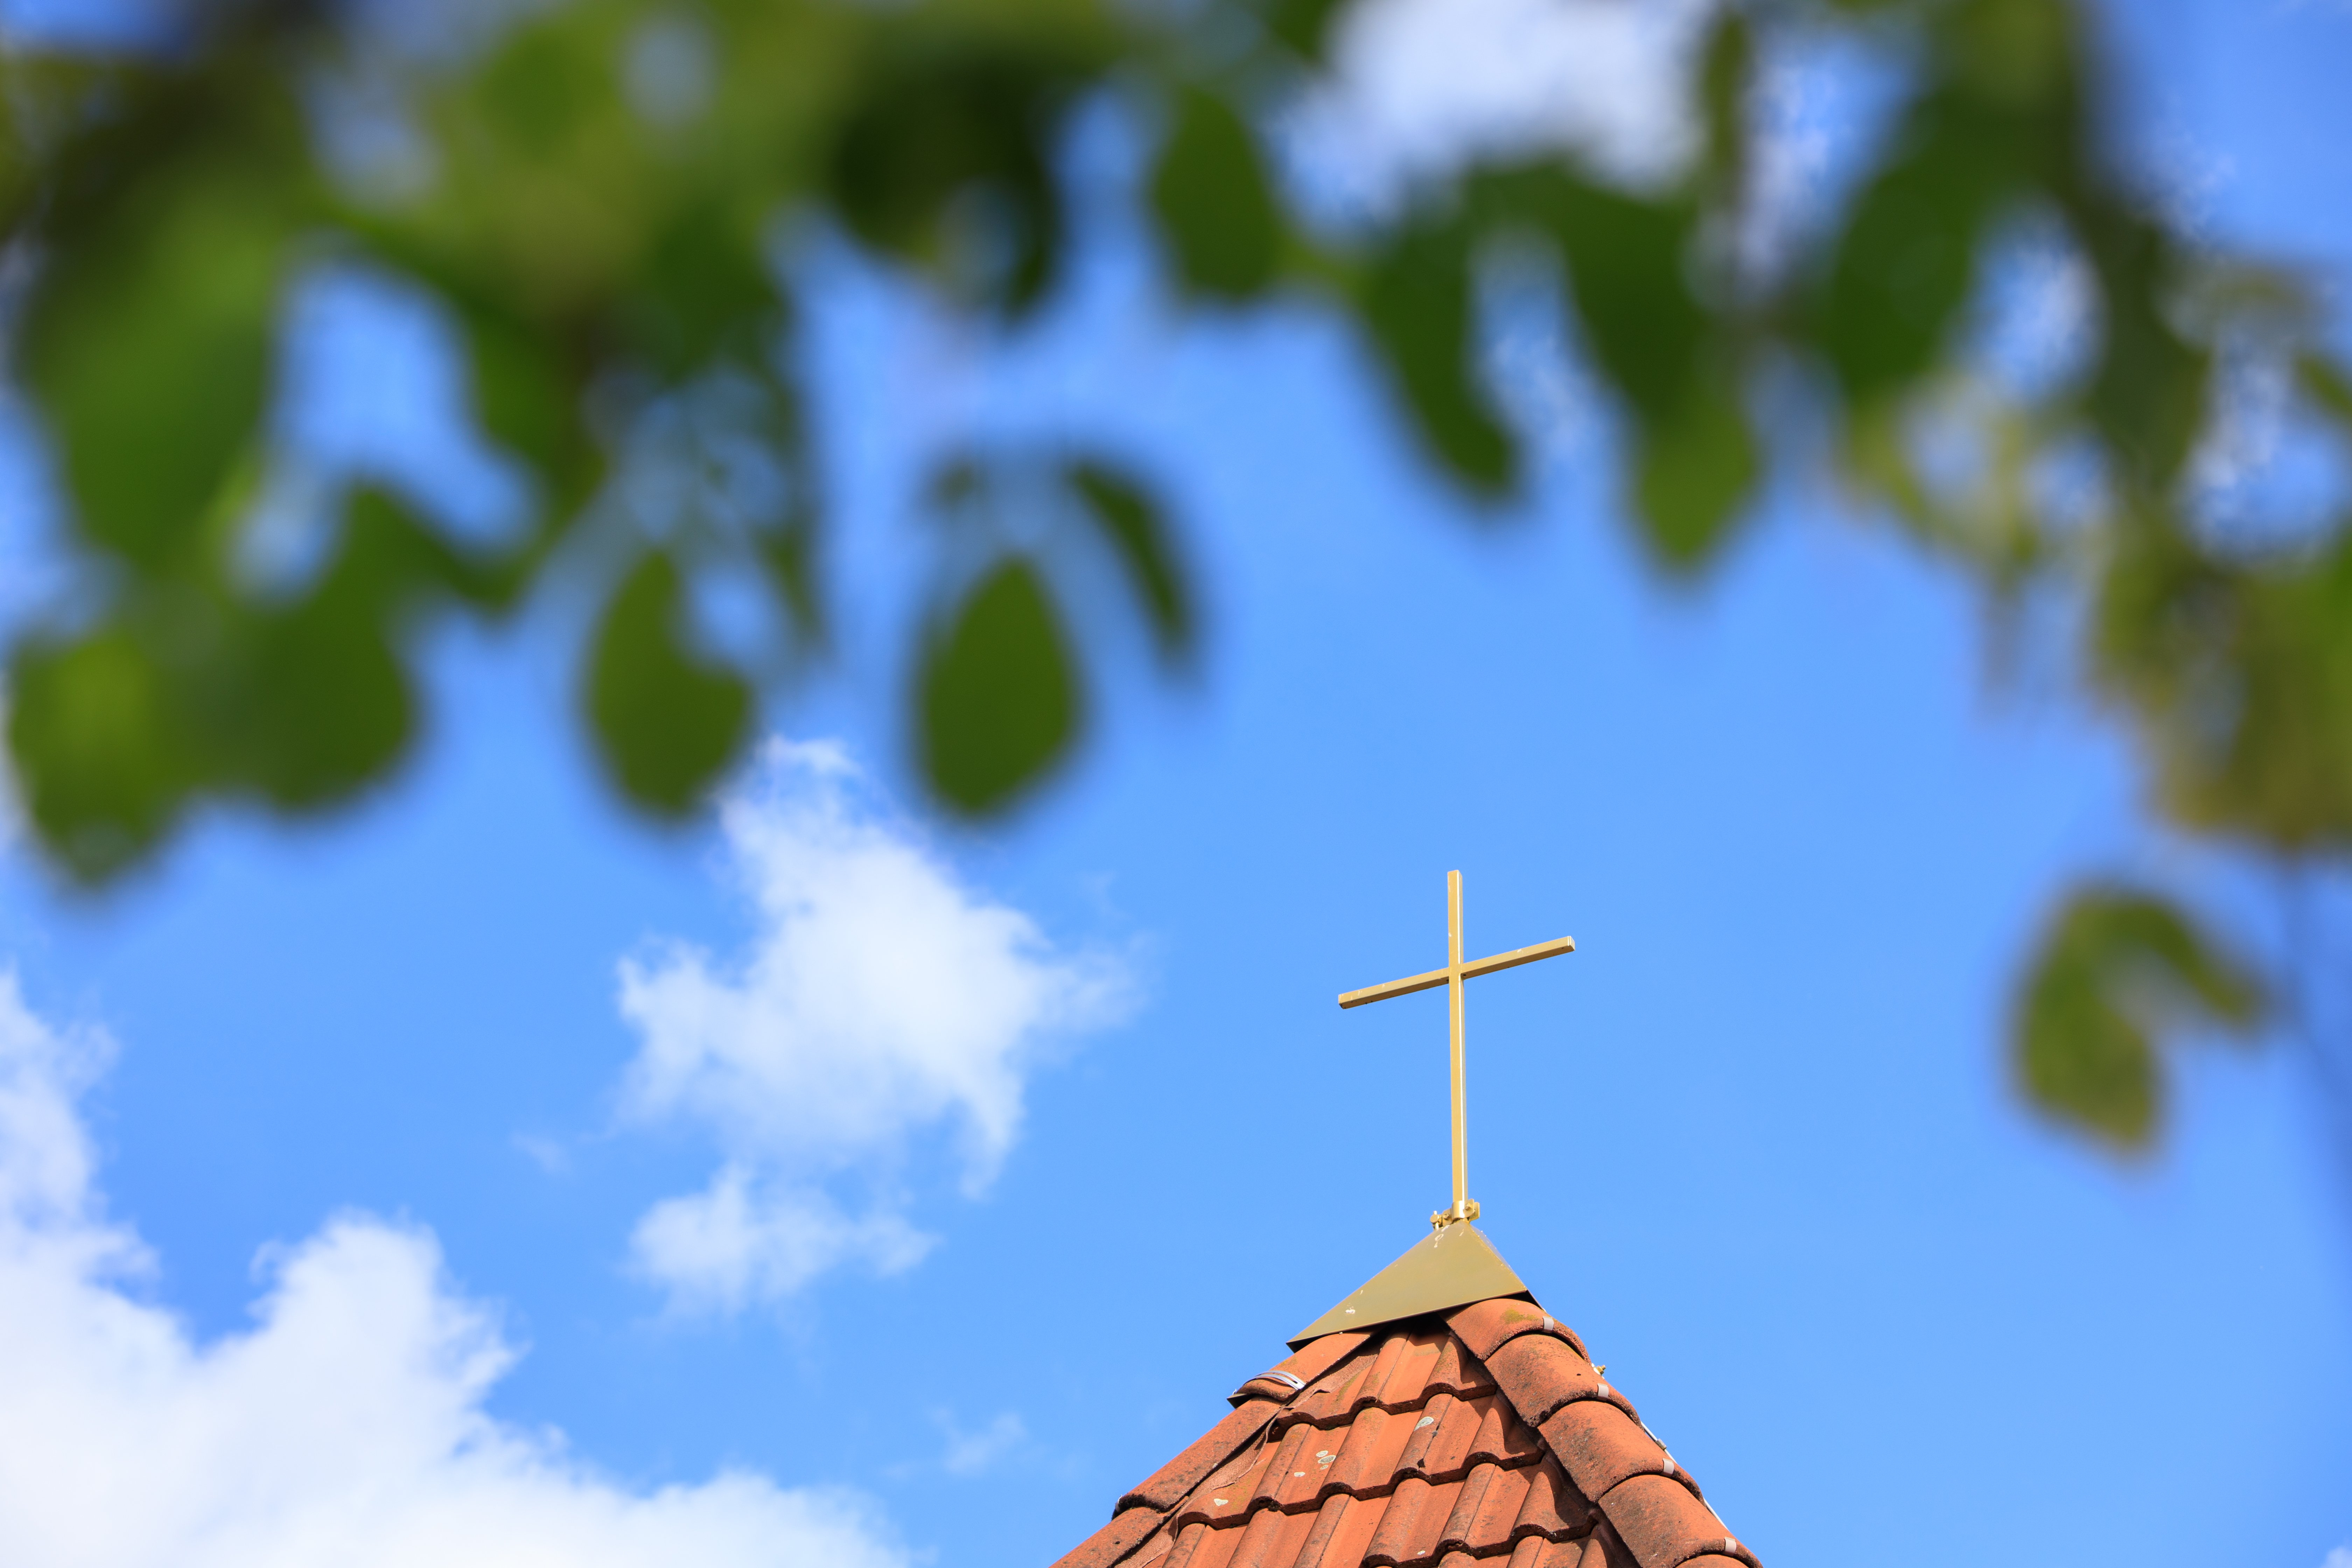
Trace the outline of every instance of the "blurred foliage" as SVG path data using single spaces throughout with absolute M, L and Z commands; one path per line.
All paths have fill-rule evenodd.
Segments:
M 2013 1033 L 2021 1079 L 2032 1100 L 2124 1149 L 2145 1146 L 2157 1126 L 2164 1091 L 2154 1043 L 2160 1034 L 2186 1024 L 2245 1030 L 2263 1016 L 2263 994 L 2256 981 L 2221 952 L 2169 903 L 2144 893 L 2104 885 L 2077 889 L 2053 921 L 2021 990 Z
M 1675 176 L 1631 185 L 1560 152 L 1529 150 L 1423 182 L 1391 208 L 1319 223 L 1268 139 L 1347 20 L 1346 0 L 1208 0 L 1166 8 L 1090 0 L 582 0 L 518 7 L 469 45 L 424 47 L 383 32 L 384 8 L 220 0 L 181 6 L 170 38 L 101 57 L 0 53 L 0 237 L 7 247 L 10 373 L 47 428 L 68 505 L 69 588 L 11 651 L 8 742 L 37 840 L 73 878 L 98 884 L 152 856 L 198 803 L 243 798 L 291 813 L 342 804 L 397 768 L 418 732 L 418 636 L 436 617 L 500 617 L 549 593 L 593 594 L 579 697 L 597 755 L 625 797 L 660 816 L 689 812 L 749 743 L 759 700 L 826 644 L 825 526 L 793 339 L 800 235 L 830 230 L 925 282 L 942 306 L 1014 331 L 1054 300 L 1081 241 L 1062 169 L 1080 110 L 1105 106 L 1150 141 L 1136 190 L 1174 300 L 1201 310 L 1324 309 L 1360 330 L 1412 443 L 1478 502 L 1523 494 L 1526 443 L 1484 360 L 1495 258 L 1538 256 L 1579 356 L 1621 415 L 1625 516 L 1662 571 L 1688 577 L 1723 559 L 1775 460 L 1799 462 L 1822 434 L 1852 493 L 2011 604 L 2053 584 L 2085 607 L 2085 669 L 2137 736 L 2158 807 L 2181 831 L 2263 854 L 2331 856 L 2352 828 L 2352 541 L 2336 526 L 2255 550 L 2209 526 L 2192 470 L 2220 416 L 2220 365 L 2251 342 L 2292 368 L 2297 406 L 2352 449 L 2352 378 L 2325 347 L 2327 322 L 2294 276 L 2186 243 L 2113 154 L 2112 75 L 2080 0 L 1762 0 L 1714 12 L 1689 60 L 1697 152 Z M 936 521 L 932 614 L 911 639 L 909 750 L 941 803 L 971 814 L 1003 811 L 1053 775 L 1085 735 L 1096 669 L 1134 627 L 1166 670 L 1184 668 L 1200 633 L 1183 544 L 1153 485 L 1124 463 L 1076 447 L 951 456 L 923 492 Z M 320 542 L 298 570 L 255 568 L 256 501 L 285 457 L 278 416 L 289 289 L 329 259 L 398 278 L 437 301 L 462 342 L 478 428 L 531 475 L 530 525 L 493 544 L 454 537 L 387 489 L 348 486 L 307 520 Z M 2038 1102 L 2103 1138 L 2137 1145 L 2158 1126 L 2157 1033 L 2262 1021 L 2261 992 L 2170 904 L 2096 885 L 2067 902 L 2028 968 L 2016 1025 L 2023 1082 Z M 1850 195 L 1775 251 L 1757 244 L 1759 80 L 1777 39 L 1846 35 L 1902 67 L 1906 91 Z M 2084 281 L 2087 323 L 2073 363 L 2022 379 L 1987 363 L 1979 324 L 1999 258 L 2024 225 Z M 761 654 L 704 623 L 713 584 L 751 584 L 772 623 Z M 396 132 L 373 163 L 350 150 L 357 82 Z M 658 507 L 624 479 L 649 450 L 668 465 Z M 1934 453 L 1958 436 L 1974 446 L 1957 477 Z

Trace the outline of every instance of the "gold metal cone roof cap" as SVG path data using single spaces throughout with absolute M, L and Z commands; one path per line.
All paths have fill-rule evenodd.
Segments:
M 1533 1295 L 1480 1231 L 1465 1221 L 1436 1228 L 1367 1282 L 1286 1342 L 1293 1350 L 1328 1333 L 1361 1330 L 1497 1297 Z

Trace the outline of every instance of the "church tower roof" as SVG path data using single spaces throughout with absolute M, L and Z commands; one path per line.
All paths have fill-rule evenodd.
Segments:
M 1447 966 L 1339 995 L 1342 1009 L 1445 986 L 1451 1035 L 1452 1206 L 1431 1215 L 1432 1233 L 1287 1342 L 1294 1353 L 1228 1396 L 1234 1411 L 1119 1500 L 1111 1521 L 1061 1560 L 1055 1568 L 1759 1568 L 1707 1506 L 1696 1482 L 1675 1462 L 1572 1331 L 1551 1317 L 1473 1223 L 1480 1209 L 1468 1196 L 1465 1131 L 1464 996 L 1467 980 L 1576 951 L 1566 937 L 1468 962 L 1464 958 L 1461 874 L 1447 874 Z
M 1625 1395 L 1590 1360 L 1579 1337 L 1538 1306 L 1481 1234 L 1466 1223 L 1444 1226 L 1294 1340 L 1295 1352 L 1229 1395 L 1233 1412 L 1120 1500 L 1109 1522 L 1055 1564 L 1056 1568 L 1759 1568 L 1706 1504 L 1698 1485 L 1650 1433 Z M 1432 1306 L 1412 1299 L 1458 1268 L 1467 1280 L 1494 1269 L 1512 1290 Z M 1360 1328 L 1328 1329 L 1352 1304 L 1359 1316 L 1383 1313 Z

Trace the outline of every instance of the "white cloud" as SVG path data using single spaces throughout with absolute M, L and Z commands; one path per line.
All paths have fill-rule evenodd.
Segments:
M 1435 176 L 1481 154 L 1549 146 L 1575 148 L 1612 173 L 1637 182 L 1662 177 L 1684 163 L 1695 146 L 1688 106 L 1689 54 L 1713 0 L 1664 0 L 1637 5 L 1620 0 L 1367 0 L 1347 11 L 1332 47 L 1330 78 L 1304 108 L 1296 127 L 1310 167 L 1378 201 L 1416 178 Z
M 2323 1562 L 2322 1568 L 2352 1568 L 2352 1544 L 2333 1549 Z
M 1028 1440 L 1025 1425 L 1016 1412 L 1003 1412 L 976 1432 L 962 1432 L 950 1412 L 934 1412 L 934 1419 L 946 1437 L 941 1467 L 950 1474 L 961 1477 L 977 1476 L 996 1466 Z
M 850 1219 L 825 1193 L 789 1183 L 760 1188 L 753 1172 L 730 1162 L 704 1192 L 659 1202 L 641 1219 L 632 1240 L 636 1258 L 646 1272 L 690 1296 L 698 1303 L 732 1311 L 752 1301 L 787 1297 L 815 1276 L 847 1263 L 859 1262 L 886 1276 L 913 1267 L 937 1240 L 918 1231 L 900 1215 L 886 1210 Z
M 110 1050 L 102 1036 L 53 1032 L 26 1009 L 13 973 L 0 973 L 0 1536 L 10 1568 L 306 1568 L 329 1562 L 343 1568 L 524 1568 L 814 1563 L 901 1568 L 908 1561 L 866 1501 L 843 1490 L 781 1488 L 752 1473 L 727 1472 L 701 1484 L 635 1492 L 591 1471 L 548 1433 L 523 1431 L 485 1414 L 484 1397 L 517 1358 L 488 1310 L 449 1289 L 432 1236 L 420 1229 L 349 1215 L 269 1260 L 270 1281 L 250 1331 L 199 1345 L 171 1315 L 123 1289 L 150 1261 L 133 1234 L 105 1219 L 75 1098 Z
M 967 1195 L 985 1188 L 1018 1134 L 1025 1080 L 1052 1041 L 1112 1021 L 1125 1010 L 1129 986 L 1119 963 L 1056 951 L 1028 916 L 965 886 L 938 856 L 876 805 L 837 744 L 773 742 L 764 752 L 758 778 L 722 805 L 722 831 L 760 922 L 747 951 L 729 962 L 676 942 L 620 965 L 620 1008 L 643 1042 L 623 1086 L 624 1109 L 640 1120 L 685 1118 L 713 1131 L 728 1159 L 704 1194 L 664 1202 L 646 1215 L 634 1238 L 636 1265 L 687 1305 L 729 1308 L 784 1296 L 823 1269 L 855 1260 L 886 1273 L 911 1265 L 929 1243 L 906 1222 L 891 1182 L 918 1132 L 945 1129 L 960 1157 Z M 865 1217 L 848 1218 L 821 1184 L 850 1172 L 879 1192 Z

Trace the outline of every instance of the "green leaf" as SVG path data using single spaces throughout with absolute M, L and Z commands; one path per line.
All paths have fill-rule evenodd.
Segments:
M 161 840 L 175 823 L 196 780 L 177 699 L 165 670 L 132 626 L 117 621 L 73 642 L 24 645 L 12 659 L 8 744 L 28 816 L 41 840 L 76 879 L 93 885 L 118 873 Z
M 2168 297 L 2179 265 L 2169 238 L 2154 223 L 2117 206 L 2077 207 L 2078 225 L 2102 287 L 2103 348 L 2089 393 L 2092 412 L 2127 482 L 2149 496 L 2164 494 L 2187 461 L 2207 414 L 2210 355 L 2183 338 L 2166 317 Z
M 1302 58 L 1310 62 L 1321 62 L 1334 25 L 1351 0 L 1268 0 L 1264 11 L 1266 31 Z
M 1084 503 L 1085 511 L 1119 563 L 1147 614 L 1162 660 L 1175 662 L 1191 652 L 1196 629 L 1192 589 L 1173 547 L 1171 530 L 1158 504 L 1139 482 L 1097 458 L 1082 458 L 1065 466 L 1065 478 Z
M 2165 1090 L 2155 1043 L 2161 1034 L 2199 1026 L 2247 1032 L 2262 1021 L 2266 1005 L 2260 984 L 2175 906 L 2152 895 L 2111 886 L 2092 886 L 2074 891 L 2046 928 L 2016 1005 L 2012 1045 L 2022 1086 L 2036 1106 L 2121 1149 L 2147 1148 L 2160 1124 Z
M 1068 752 L 1082 724 L 1081 701 L 1062 628 L 1032 563 L 1016 558 L 1000 563 L 983 577 L 923 655 L 917 685 L 918 751 L 922 773 L 943 801 L 974 816 L 1000 810 L 1040 779 Z
M 1717 186 L 1736 192 L 1747 163 L 1747 99 L 1755 70 L 1753 37 L 1746 12 L 1733 5 L 1721 12 L 1706 40 L 1700 73 L 1700 96 L 1706 132 L 1708 171 Z
M 844 123 L 826 174 L 835 205 L 857 237 L 878 250 L 931 268 L 950 287 L 1014 316 L 1036 305 L 1059 274 L 1066 236 L 1063 198 L 1052 167 L 1053 148 L 1076 82 L 1071 62 L 1062 55 L 999 39 L 950 37 L 941 30 L 917 46 L 886 50 Z
M 1635 500 L 1650 543 L 1667 567 L 1688 572 L 1705 563 L 1721 545 L 1740 514 L 1759 473 L 1759 458 L 1756 442 L 1735 386 L 1708 386 L 1696 390 L 1670 419 L 1639 421 L 1634 441 Z
M 1282 242 L 1280 219 L 1252 130 L 1220 96 L 1188 87 L 1177 98 L 1175 122 L 1150 180 L 1150 200 L 1183 284 L 1200 294 L 1235 302 L 1261 294 L 1274 279 Z
M 2164 807 L 2178 820 L 2194 828 L 2250 836 L 2264 844 L 2297 852 L 2337 850 L 2352 841 L 2352 541 L 2340 536 L 2319 555 L 2243 563 L 2212 559 L 2148 520 L 2139 520 L 2108 560 L 2093 608 L 2096 674 L 2105 689 L 2121 701 L 2140 732 Z
M 1831 253 L 1825 289 L 1814 307 L 1816 335 L 1852 405 L 1863 405 L 1917 381 L 1937 359 L 1973 287 L 1983 235 L 2010 184 L 2013 150 L 2004 126 L 1979 112 L 1961 94 L 1944 90 L 1917 105 L 1898 139 L 1899 151 L 1857 196 Z
M 2297 383 L 2304 395 L 2310 399 L 2325 416 L 2348 434 L 2352 434 L 2352 372 L 2330 357 L 2318 353 L 2307 353 L 2298 357 L 2296 367 Z
M 1470 231 L 1464 223 L 1413 226 L 1395 237 L 1370 270 L 1360 303 L 1361 316 L 1424 440 L 1454 478 L 1477 495 L 1496 499 L 1508 492 L 1518 480 L 1518 456 L 1515 441 L 1494 410 L 1475 372 Z
M 1716 338 L 1717 325 L 1694 294 L 1685 274 L 1695 213 L 1684 203 L 1652 201 L 1605 190 L 1559 169 L 1517 171 L 1491 181 L 1486 196 L 1500 217 L 1535 225 L 1560 247 L 1586 344 L 1602 378 L 1624 396 L 1633 425 L 1630 467 L 1633 503 L 1654 552 L 1669 568 L 1690 571 L 1704 563 L 1729 535 L 1757 478 L 1760 461 L 1732 369 L 1732 349 Z
M 77 519 L 89 536 L 136 563 L 152 566 L 196 544 L 218 499 L 255 442 L 270 378 L 273 323 L 286 261 L 289 216 L 282 191 L 233 168 L 203 170 L 133 195 L 47 258 L 27 306 L 19 363 L 56 438 Z
M 551 331 L 476 295 L 459 291 L 444 295 L 457 310 L 470 361 L 474 411 L 487 435 L 528 462 L 541 484 L 551 518 L 559 529 L 591 495 L 604 474 L 603 454 L 585 422 L 580 367 Z
M 667 553 L 652 552 L 618 585 L 593 638 L 587 667 L 586 707 L 604 761 L 618 786 L 635 804 L 660 815 L 677 816 L 692 809 L 741 749 L 747 737 L 751 708 L 750 688 L 740 677 L 689 650 L 679 637 L 683 610 L 678 573 Z
M 623 309 L 633 343 L 667 376 L 677 378 L 701 366 L 724 348 L 746 363 L 761 363 L 769 345 L 762 337 L 782 322 L 784 301 L 764 252 L 761 224 L 713 200 L 688 206 L 662 229 L 635 273 L 632 293 Z

